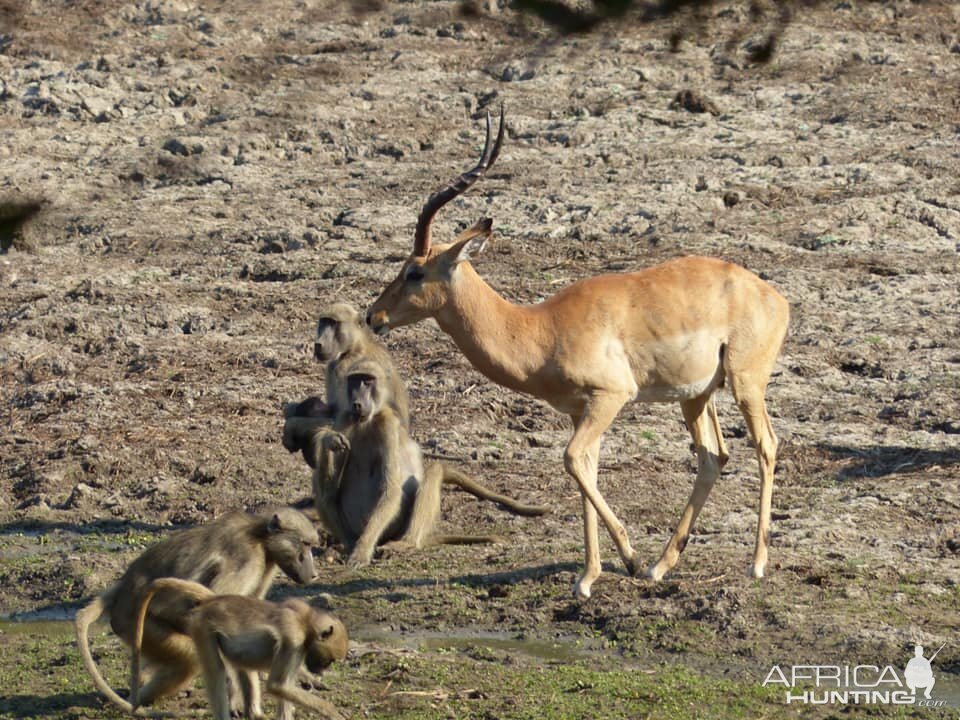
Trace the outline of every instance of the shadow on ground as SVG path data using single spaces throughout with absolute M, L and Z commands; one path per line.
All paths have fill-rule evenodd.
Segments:
M 837 477 L 841 480 L 861 478 L 875 478 L 900 473 L 916 472 L 933 467 L 960 464 L 960 448 L 952 448 L 945 450 L 934 450 L 897 446 L 878 446 L 863 448 L 829 445 L 818 446 L 837 459 L 855 461 L 839 471 Z
M 77 707 L 98 709 L 103 707 L 103 699 L 96 693 L 72 693 L 45 695 L 6 695 L 0 696 L 0 716 L 16 718 L 30 718 L 47 715 L 51 713 Z
M 0 536 L 13 535 L 24 533 L 28 534 L 32 533 L 41 534 L 60 530 L 78 534 L 100 534 L 123 535 L 132 531 L 154 533 L 158 533 L 187 528 L 192 525 L 174 526 L 148 523 L 137 521 L 126 521 L 105 519 L 88 522 L 55 522 L 39 520 L 20 520 L 0 525 Z

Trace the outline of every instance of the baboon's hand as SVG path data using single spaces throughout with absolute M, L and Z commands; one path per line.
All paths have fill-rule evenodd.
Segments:
M 336 432 L 330 432 L 323 436 L 322 445 L 323 449 L 334 454 L 343 454 L 350 452 L 350 442 L 343 434 Z

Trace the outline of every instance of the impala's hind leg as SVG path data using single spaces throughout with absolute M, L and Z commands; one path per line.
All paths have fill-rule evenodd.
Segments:
M 729 337 L 724 360 L 724 365 L 729 387 L 745 420 L 749 434 L 755 445 L 760 475 L 760 492 L 759 515 L 754 556 L 750 574 L 758 578 L 763 576 L 767 562 L 774 469 L 778 443 L 765 406 L 765 392 L 786 334 L 789 320 L 789 306 L 786 300 L 771 288 L 767 287 L 760 290 L 753 302 L 754 314 L 743 320 Z
M 719 474 L 727 456 L 717 422 L 712 396 L 708 394 L 691 400 L 682 401 L 681 406 L 686 424 L 693 438 L 698 460 L 698 470 L 693 490 L 674 533 L 665 548 L 659 561 L 647 571 L 647 576 L 654 580 L 660 580 L 664 574 L 674 567 L 689 538 L 693 526 Z
M 754 577 L 763 577 L 767 561 L 774 471 L 778 442 L 771 425 L 764 403 L 764 386 L 734 381 L 731 388 L 746 422 L 748 431 L 756 447 L 760 476 L 760 495 L 758 523 L 754 556 L 750 574 Z

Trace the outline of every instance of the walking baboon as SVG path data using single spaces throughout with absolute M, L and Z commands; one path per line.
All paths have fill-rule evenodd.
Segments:
M 514 500 L 491 492 L 466 476 L 434 462 L 424 466 L 420 449 L 393 408 L 384 402 L 390 386 L 380 365 L 368 357 L 351 365 L 345 373 L 350 412 L 340 409 L 334 429 L 321 434 L 317 443 L 317 461 L 314 476 L 314 498 L 321 521 L 349 550 L 348 564 L 357 568 L 370 563 L 377 545 L 391 541 L 418 548 L 427 544 L 499 542 L 497 536 L 445 536 L 432 534 L 440 512 L 440 490 L 443 482 L 455 484 L 479 497 L 498 502 L 517 514 L 538 515 L 545 513 L 546 508 L 523 505 Z
M 246 720 L 263 719 L 258 671 L 268 671 L 266 691 L 279 699 L 278 720 L 293 720 L 295 704 L 334 720 L 340 720 L 342 716 L 333 705 L 299 688 L 294 681 L 303 664 L 312 673 L 320 673 L 335 661 L 343 660 L 348 651 L 348 634 L 341 621 L 329 613 L 317 610 L 300 599 L 289 599 L 281 603 L 234 594 L 217 594 L 201 584 L 174 578 L 161 578 L 153 581 L 147 588 L 139 605 L 134 636 L 132 697 L 137 705 L 137 678 L 146 617 L 154 595 L 161 591 L 188 601 L 190 608 L 182 618 L 182 626 L 195 647 L 200 667 L 193 663 L 183 669 L 189 680 L 202 670 L 212 712 L 215 720 L 229 720 L 231 708 L 228 697 L 227 674 L 229 665 L 242 690 Z
M 280 508 L 258 515 L 232 512 L 204 525 L 180 531 L 148 549 L 133 562 L 117 582 L 76 614 L 75 623 L 78 644 L 83 662 L 98 689 L 111 701 L 126 712 L 133 712 L 132 704 L 118 695 L 103 679 L 90 652 L 88 627 L 105 614 L 109 614 L 112 630 L 128 645 L 133 646 L 136 613 L 148 585 L 157 578 L 171 577 L 194 581 L 216 593 L 264 597 L 272 584 L 278 568 L 297 583 L 308 583 L 316 576 L 312 550 L 319 542 L 317 531 L 304 514 L 291 508 Z M 182 596 L 163 592 L 152 604 L 146 620 L 143 653 L 154 668 L 152 676 L 140 693 L 139 704 L 148 704 L 157 698 L 175 692 L 186 683 L 198 662 L 196 652 L 183 624 L 184 602 Z
M 381 367 L 390 390 L 386 401 L 394 410 L 405 426 L 409 428 L 409 402 L 406 389 L 386 349 L 369 329 L 360 313 L 347 303 L 336 303 L 322 310 L 319 317 L 313 355 L 317 361 L 326 363 L 325 398 L 312 397 L 298 404 L 288 404 L 284 409 L 285 421 L 282 445 L 291 452 L 302 450 L 304 458 L 311 467 L 315 467 L 316 435 L 333 424 L 339 411 L 346 403 L 346 368 L 363 358 L 370 358 Z

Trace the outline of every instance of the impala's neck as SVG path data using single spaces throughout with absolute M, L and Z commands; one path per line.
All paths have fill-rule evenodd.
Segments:
M 543 315 L 530 308 L 514 305 L 495 292 L 476 272 L 468 262 L 462 262 L 455 270 L 450 285 L 449 301 L 435 316 L 442 330 L 448 334 L 475 368 L 496 383 L 518 391 L 532 392 L 529 386 L 532 375 L 541 370 L 545 363 Z

